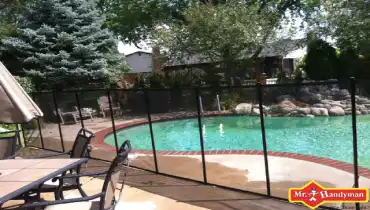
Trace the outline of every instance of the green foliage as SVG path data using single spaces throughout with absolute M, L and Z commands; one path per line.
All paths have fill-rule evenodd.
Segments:
M 227 94 L 221 94 L 220 97 L 220 103 L 223 110 L 231 110 L 235 108 L 242 100 L 239 94 L 237 93 L 231 93 Z M 212 106 L 213 106 L 213 109 L 217 110 L 218 108 L 218 104 L 217 99 L 215 99 Z
M 39 0 L 34 4 L 28 5 L 26 10 L 19 19 L 17 26 L 18 31 L 18 35 L 7 39 L 2 40 L 2 51 L 15 55 L 26 73 L 32 77 L 37 89 L 59 89 L 78 88 L 89 85 L 97 84 L 102 86 L 117 72 L 122 72 L 122 69 L 126 68 L 123 58 L 118 52 L 117 47 L 117 41 L 107 29 L 103 29 L 104 17 L 100 15 L 93 0 L 84 1 L 84 0 L 67 1 L 61 0 Z
M 342 50 L 339 55 L 338 58 L 337 78 L 340 80 L 346 80 L 350 77 L 356 76 L 358 72 L 359 68 L 360 59 L 357 53 L 353 49 L 349 48 L 349 49 Z
M 28 94 L 30 94 L 35 91 L 35 86 L 32 81 L 31 78 L 27 77 L 23 77 L 15 76 L 15 78 L 17 81 Z
M 13 124 L 0 124 L 0 128 L 1 127 L 8 130 L 17 130 L 17 126 Z
M 167 55 L 171 60 L 178 61 L 182 61 L 189 56 L 197 56 L 198 62 L 206 61 L 221 62 L 224 66 L 233 67 L 237 64 L 239 59 L 245 55 L 254 54 L 256 50 L 260 45 L 264 45 L 267 40 L 270 40 L 273 35 L 270 30 L 270 19 L 265 17 L 271 17 L 271 15 L 259 12 L 257 7 L 254 7 L 235 1 L 229 3 L 215 6 L 209 5 L 199 5 L 188 9 L 183 13 L 187 24 L 172 24 L 167 28 L 161 28 L 156 31 L 157 44 L 168 50 Z
M 167 83 L 166 79 L 164 75 L 160 73 L 154 73 L 148 78 L 149 80 L 150 88 L 165 88 L 167 87 Z
M 317 80 L 324 80 L 331 79 L 335 78 L 336 74 L 337 62 L 338 62 L 336 54 L 336 50 L 328 43 L 323 40 L 314 38 L 315 39 L 308 41 L 307 52 L 304 69 L 310 79 Z
M 281 84 L 284 83 L 288 82 L 289 80 L 287 77 L 286 72 L 281 70 L 279 70 L 277 74 L 277 83 Z
M 118 35 L 124 42 L 137 44 L 144 40 L 148 39 L 153 29 L 159 25 L 166 24 L 173 20 L 182 20 L 181 11 L 186 8 L 191 4 L 192 0 L 149 0 L 99 0 L 99 6 L 103 12 L 107 17 L 106 25 Z
M 204 71 L 200 69 L 187 69 L 183 70 L 173 71 L 168 74 L 167 79 L 168 86 L 172 88 L 185 87 L 190 87 L 199 86 L 204 79 L 203 79 L 205 75 Z

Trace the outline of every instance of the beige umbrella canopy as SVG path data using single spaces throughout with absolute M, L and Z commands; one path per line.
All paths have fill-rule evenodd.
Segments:
M 27 123 L 36 118 L 44 116 L 39 107 L 35 103 L 16 80 L 10 73 L 0 61 L 0 123 Z

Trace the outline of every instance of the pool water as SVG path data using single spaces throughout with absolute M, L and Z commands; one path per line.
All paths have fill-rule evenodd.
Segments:
M 329 158 L 344 162 L 353 163 L 353 146 L 352 125 L 351 116 L 345 116 L 341 117 L 319 117 L 311 118 L 281 117 L 265 118 L 265 124 L 267 145 L 268 151 L 285 152 L 290 152 Z M 203 119 L 203 133 L 205 150 L 262 150 L 262 138 L 259 117 L 231 116 L 223 117 L 207 117 Z M 197 119 L 185 119 L 170 121 L 153 123 L 153 130 L 155 141 L 156 150 L 193 151 L 200 151 L 199 129 Z M 150 133 L 148 124 L 120 130 L 117 133 L 119 144 L 128 139 L 132 142 L 133 148 L 137 149 L 152 150 Z M 359 165 L 370 168 L 370 142 L 369 138 L 370 130 L 370 116 L 358 116 L 357 122 Z M 114 137 L 112 134 L 105 137 L 105 143 L 115 146 Z

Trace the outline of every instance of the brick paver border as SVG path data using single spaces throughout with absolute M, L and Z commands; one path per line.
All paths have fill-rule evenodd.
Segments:
M 306 155 L 297 153 L 283 152 L 276 152 L 270 151 L 267 156 L 272 156 L 288 158 L 306 161 L 320 164 L 335 168 L 344 171 L 351 173 L 355 172 L 353 164 L 343 162 L 327 158 L 319 157 L 310 155 Z M 103 129 L 95 133 L 96 137 L 94 138 L 93 143 L 94 147 L 103 149 L 111 151 L 115 151 L 117 149 L 113 146 L 109 145 L 104 142 L 105 137 L 113 132 L 113 128 L 111 127 L 109 128 Z M 228 154 L 251 155 L 263 155 L 263 151 L 255 150 L 212 150 L 210 151 L 205 151 L 205 155 L 223 155 Z M 193 118 L 197 117 L 197 113 L 180 113 L 182 114 L 169 115 L 171 116 L 152 117 L 152 122 L 167 121 L 171 120 Z M 171 151 L 157 150 L 156 153 L 158 155 L 201 155 L 201 151 Z M 149 123 L 147 120 L 137 120 L 130 122 L 121 124 L 115 126 L 117 131 L 121 129 L 142 125 Z M 216 116 L 237 116 L 229 112 L 207 112 L 203 115 L 207 117 Z M 370 169 L 359 166 L 359 175 L 370 179 Z M 135 150 L 132 152 L 140 154 L 146 154 L 148 155 L 153 154 L 153 150 Z

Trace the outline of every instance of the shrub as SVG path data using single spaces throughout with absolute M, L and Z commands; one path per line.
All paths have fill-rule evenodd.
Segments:
M 186 69 L 182 70 L 179 70 L 170 72 L 167 77 L 167 81 L 166 82 L 168 86 L 173 88 L 180 87 L 191 87 L 200 85 L 201 82 L 204 78 L 205 74 L 203 70 L 199 69 Z
M 222 110 L 232 110 L 240 103 L 241 99 L 240 95 L 235 93 L 230 93 L 232 94 L 224 94 L 220 95 L 220 102 Z M 213 103 L 213 109 L 216 110 L 218 109 L 218 103 L 216 98 Z
M 167 87 L 167 83 L 166 79 L 164 75 L 159 73 L 153 73 L 149 78 L 150 82 L 149 80 L 150 88 L 165 88 Z

